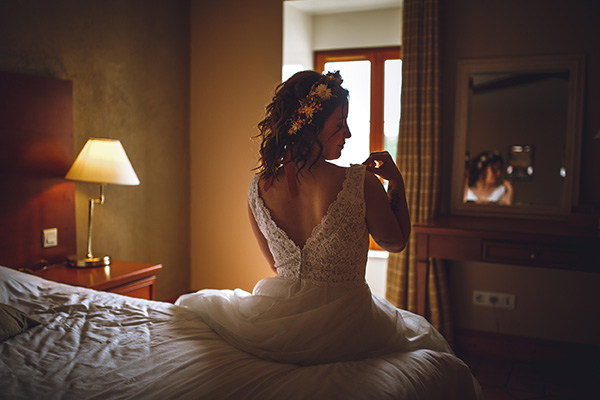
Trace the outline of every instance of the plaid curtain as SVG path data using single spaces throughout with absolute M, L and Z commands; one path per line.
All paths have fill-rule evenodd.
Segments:
M 440 136 L 438 14 L 438 0 L 405 0 L 403 8 L 403 51 L 401 114 L 397 159 L 399 168 L 405 179 L 407 199 L 412 222 L 421 222 L 433 217 L 439 209 L 440 173 Z M 391 253 L 388 263 L 386 298 L 398 307 L 415 312 L 417 307 L 416 242 L 414 233 L 410 238 L 406 249 L 399 254 Z M 430 263 L 427 294 L 428 303 L 425 317 L 450 341 L 452 334 L 451 330 L 446 275 L 443 263 L 434 261 Z

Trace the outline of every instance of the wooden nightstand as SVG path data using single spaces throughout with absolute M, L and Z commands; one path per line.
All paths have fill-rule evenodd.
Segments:
M 156 275 L 163 267 L 159 264 L 153 264 L 121 261 L 113 260 L 109 267 L 84 268 L 72 268 L 62 265 L 34 273 L 45 279 L 62 283 L 116 293 L 138 298 L 155 300 Z

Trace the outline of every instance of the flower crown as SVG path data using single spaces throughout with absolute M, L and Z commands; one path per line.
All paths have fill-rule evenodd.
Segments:
M 331 90 L 336 88 L 330 84 L 333 82 L 339 87 L 343 81 L 338 70 L 335 72 L 330 72 L 324 75 L 314 84 L 306 97 L 300 101 L 300 106 L 292 115 L 289 120 L 290 127 L 288 130 L 288 135 L 296 135 L 303 127 L 312 123 L 315 115 L 323 109 L 323 103 L 334 97 L 338 96 Z
M 497 151 L 492 151 L 494 152 L 489 152 L 483 153 L 478 157 L 477 166 L 478 169 L 482 169 L 484 164 L 485 163 L 486 163 L 494 157 L 499 155 L 501 154 Z

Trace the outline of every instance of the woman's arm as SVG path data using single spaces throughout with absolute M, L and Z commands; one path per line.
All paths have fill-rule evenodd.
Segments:
M 504 205 L 512 205 L 514 201 L 514 190 L 511 182 L 507 180 L 503 180 L 503 185 L 505 188 L 505 193 L 502 197 L 500 203 Z
M 365 199 L 367 211 L 367 223 L 369 231 L 376 243 L 385 250 L 392 252 L 401 252 L 407 244 L 411 229 L 409 213 L 406 198 L 403 178 L 388 152 L 373 152 L 363 164 L 367 165 L 367 170 L 373 174 L 366 174 L 365 181 Z M 389 181 L 387 194 L 378 178 L 374 174 Z
M 253 232 L 258 242 L 260 248 L 263 254 L 267 260 L 271 269 L 277 274 L 277 271 L 273 257 L 268 246 L 268 242 L 260 230 L 257 224 L 249 204 L 248 206 L 248 211 L 249 217 Z

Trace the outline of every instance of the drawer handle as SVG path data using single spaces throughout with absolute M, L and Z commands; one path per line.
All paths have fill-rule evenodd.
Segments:
M 530 258 L 531 260 L 535 260 L 537 258 L 537 254 L 535 252 L 531 252 L 530 254 Z

